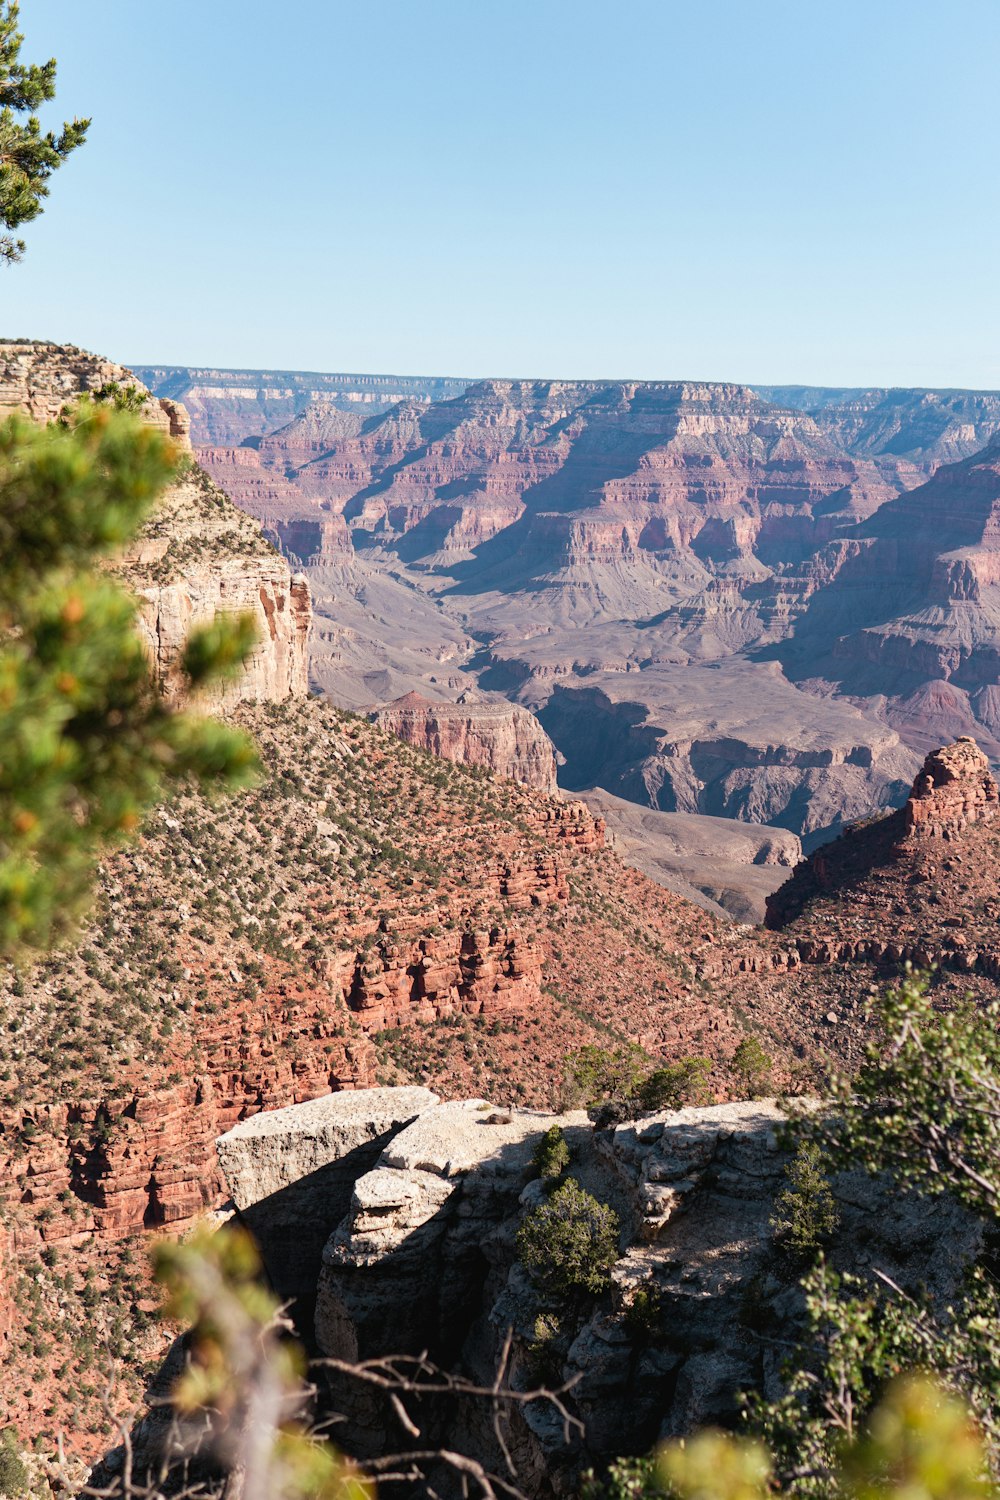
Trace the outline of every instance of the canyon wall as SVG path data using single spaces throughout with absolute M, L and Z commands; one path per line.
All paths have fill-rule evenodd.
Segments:
M 512 698 L 538 716 L 565 762 L 560 783 L 577 791 L 596 784 L 650 807 L 777 823 L 814 844 L 872 807 L 899 805 L 923 754 L 945 738 L 971 732 L 1000 760 L 999 631 L 992 515 L 1000 485 L 989 445 L 1000 425 L 1000 396 L 978 392 L 771 392 L 718 383 L 487 381 L 431 405 L 407 399 L 371 418 L 319 401 L 247 449 L 205 448 L 212 474 L 323 587 L 322 623 L 313 641 L 313 679 L 344 704 L 383 703 L 409 691 L 434 701 L 481 689 Z M 829 766 L 815 764 L 812 746 L 831 749 Z
M 367 417 L 408 398 L 428 402 L 460 395 L 468 382 L 449 378 L 289 371 L 231 370 L 214 368 L 153 365 L 136 367 L 137 375 L 156 396 L 181 401 L 191 413 L 198 444 L 239 444 L 248 438 L 263 435 L 294 419 L 317 400 L 342 410 L 355 411 Z
M 429 700 L 411 692 L 370 713 L 372 720 L 411 745 L 452 761 L 482 768 L 548 794 L 557 788 L 557 766 L 555 749 L 536 718 L 520 705 L 463 694 L 456 703 Z

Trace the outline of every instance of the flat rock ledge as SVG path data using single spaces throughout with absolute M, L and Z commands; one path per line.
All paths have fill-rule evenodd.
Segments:
M 383 1087 L 340 1092 L 277 1110 L 260 1112 L 240 1122 L 216 1141 L 219 1161 L 236 1208 L 242 1211 L 362 1147 L 404 1127 L 438 1102 L 438 1096 L 424 1087 Z

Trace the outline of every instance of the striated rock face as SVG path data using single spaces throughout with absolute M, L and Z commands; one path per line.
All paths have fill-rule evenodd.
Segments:
M 372 418 L 319 401 L 248 450 L 205 452 L 214 475 L 306 568 L 331 601 L 314 642 L 314 679 L 343 703 L 383 701 L 410 689 L 427 698 L 454 697 L 469 687 L 502 692 L 537 714 L 565 763 L 560 782 L 577 790 L 595 784 L 654 808 L 775 822 L 814 842 L 874 806 L 899 805 L 923 754 L 950 737 L 974 733 L 993 762 L 1000 761 L 1000 607 L 996 604 L 999 394 L 988 392 L 754 390 L 723 384 L 492 381 L 427 406 L 410 400 Z M 802 738 L 824 742 L 833 701 L 857 716 L 852 745 L 883 763 L 869 774 L 795 775 Z M 690 736 L 673 733 L 674 700 L 683 703 L 695 675 L 722 665 L 731 670 L 696 692 L 702 717 Z M 646 726 L 663 733 L 665 755 L 636 755 Z M 593 724 L 594 693 L 615 700 L 614 723 Z M 595 737 L 607 743 L 600 767 L 590 764 Z M 624 707 L 612 677 L 628 676 Z M 885 733 L 897 735 L 895 754 L 886 755 Z M 747 711 L 759 722 L 747 738 Z
M 808 412 L 819 428 L 855 454 L 873 456 L 897 455 L 918 463 L 934 466 L 963 459 L 985 446 L 1000 430 L 1000 392 L 959 390 L 868 389 L 842 390 L 788 386 L 755 388 L 766 400 Z
M 12 411 L 22 411 L 39 423 L 52 422 L 83 393 L 98 394 L 107 384 L 136 385 L 141 392 L 147 388 L 132 373 L 119 365 L 73 346 L 43 342 L 0 339 L 0 419 Z M 189 418 L 183 406 L 169 397 L 148 402 L 143 414 L 145 420 L 165 431 L 186 451 L 191 451 Z
M 219 369 L 167 366 L 137 366 L 137 373 L 153 393 L 183 402 L 191 414 L 195 439 L 200 444 L 238 444 L 269 432 L 293 420 L 315 402 L 368 417 L 406 399 L 428 402 L 458 396 L 465 388 L 467 381 L 437 377 L 403 377 L 391 375 Z
M 596 1131 L 584 1114 L 557 1116 L 470 1100 L 425 1106 L 411 1123 L 396 1126 L 373 1164 L 356 1178 L 344 1215 L 331 1197 L 316 1300 L 315 1339 L 321 1353 L 344 1360 L 420 1352 L 489 1386 L 509 1330 L 508 1380 L 515 1389 L 537 1384 L 540 1315 L 550 1309 L 516 1258 L 515 1234 L 524 1214 L 547 1196 L 531 1158 L 544 1130 L 559 1124 L 571 1150 L 570 1176 L 617 1213 L 622 1234 L 608 1294 L 565 1313 L 545 1352 L 554 1375 L 574 1382 L 569 1400 L 585 1435 L 568 1435 L 541 1403 L 504 1415 L 504 1438 L 517 1464 L 518 1484 L 530 1496 L 576 1494 L 581 1470 L 616 1455 L 646 1452 L 656 1439 L 735 1419 L 739 1391 L 779 1388 L 771 1341 L 758 1332 L 781 1313 L 783 1337 L 794 1340 L 800 1304 L 792 1288 L 800 1272 L 777 1255 L 771 1222 L 787 1159 L 778 1142 L 786 1114 L 771 1100 L 653 1114 L 607 1131 Z M 831 1179 L 842 1219 L 828 1256 L 834 1267 L 861 1273 L 871 1264 L 902 1285 L 922 1283 L 933 1300 L 953 1295 L 965 1261 L 977 1252 L 982 1228 L 951 1203 L 895 1196 L 885 1184 L 854 1173 Z M 321 1394 L 320 1405 L 344 1414 L 337 1440 L 360 1457 L 402 1449 L 407 1440 L 391 1408 L 367 1388 L 337 1376 Z M 425 1402 L 421 1419 L 438 1440 L 497 1469 L 501 1458 L 492 1424 L 463 1402 Z M 640 1335 L 626 1314 L 639 1288 L 656 1292 L 661 1315 Z M 282 1233 L 286 1227 L 279 1191 L 256 1197 L 260 1233 L 267 1237 L 272 1204 Z M 288 1162 L 296 1160 L 299 1109 L 275 1116 L 274 1135 L 288 1137 Z M 362 1120 L 369 1100 L 376 1125 L 384 1124 L 383 1089 L 352 1096 L 353 1119 Z M 249 1176 L 242 1191 L 257 1192 Z
M 457 703 L 433 702 L 412 692 L 370 713 L 371 719 L 410 744 L 451 761 L 480 767 L 543 792 L 555 792 L 557 767 L 554 747 L 536 718 L 524 708 L 504 700 L 485 700 L 463 694 Z
M 309 586 L 303 575 L 292 576 L 287 562 L 265 539 L 258 524 L 238 509 L 193 462 L 163 497 L 156 512 L 115 565 L 140 601 L 139 629 L 169 698 L 182 692 L 180 661 L 189 630 L 211 622 L 217 613 L 249 613 L 255 618 L 259 643 L 237 677 L 204 693 L 204 706 L 217 709 L 243 700 L 280 701 L 307 692 L 307 651 L 311 617 Z M 129 370 L 71 346 L 23 342 L 0 344 L 0 411 L 20 409 L 39 421 L 50 421 L 82 392 L 96 393 L 109 383 L 141 385 Z M 142 417 L 169 433 L 184 451 L 191 451 L 186 410 L 170 397 L 149 398 Z

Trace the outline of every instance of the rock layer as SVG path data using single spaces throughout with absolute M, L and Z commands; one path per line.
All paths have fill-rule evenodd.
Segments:
M 411 692 L 370 713 L 371 720 L 416 747 L 455 762 L 480 767 L 543 792 L 553 793 L 557 787 L 557 767 L 555 749 L 536 718 L 525 709 L 502 699 L 487 700 L 464 694 L 455 704 L 429 700 Z
M 323 1248 L 335 1223 L 347 1212 L 356 1180 L 372 1168 L 391 1137 L 438 1103 L 438 1096 L 424 1088 L 396 1087 L 328 1095 L 303 1104 L 257 1114 L 241 1122 L 216 1141 L 219 1164 L 239 1218 L 255 1238 L 272 1285 L 281 1287 L 283 1296 L 293 1299 L 292 1313 L 300 1329 L 310 1330 Z

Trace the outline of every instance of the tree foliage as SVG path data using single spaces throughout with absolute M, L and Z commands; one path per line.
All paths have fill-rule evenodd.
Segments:
M 236 785 L 249 780 L 256 768 L 255 750 L 245 735 L 193 712 L 173 712 L 159 692 L 135 626 L 137 605 L 99 564 L 132 536 L 174 473 L 176 456 L 170 440 L 134 416 L 91 402 L 69 422 L 44 428 L 15 415 L 0 430 L 0 953 L 10 957 L 22 946 L 45 947 L 71 930 L 87 900 L 96 862 L 110 845 L 132 832 L 170 783 L 190 776 L 207 785 Z M 182 663 L 192 689 L 238 666 L 253 642 L 252 620 L 227 618 L 192 636 Z
M 996 1492 L 989 1480 L 982 1435 L 962 1402 L 934 1381 L 920 1375 L 894 1381 L 864 1427 L 839 1447 L 831 1480 L 831 1492 L 842 1500 L 985 1500 Z M 708 1430 L 689 1441 L 667 1444 L 660 1450 L 657 1466 L 660 1484 L 679 1500 L 767 1500 L 778 1489 L 766 1449 L 758 1442 Z
M 735 1051 L 732 1061 L 732 1067 L 745 1097 L 754 1098 L 760 1094 L 773 1066 L 773 1060 L 763 1047 L 758 1038 L 750 1033 L 742 1038 Z
M 709 1098 L 708 1079 L 712 1065 L 708 1058 L 693 1057 L 657 1066 L 640 1045 L 629 1043 L 610 1050 L 589 1044 L 569 1054 L 564 1066 L 564 1102 L 569 1106 L 582 1106 L 599 1113 L 602 1123 L 609 1123 L 660 1110 L 707 1102 Z
M 533 1154 L 533 1165 L 538 1175 L 545 1181 L 556 1181 L 563 1173 L 570 1163 L 570 1152 L 564 1133 L 558 1125 L 553 1125 L 542 1136 Z
M 177 1417 L 191 1429 L 193 1450 L 205 1454 L 206 1440 L 221 1471 L 241 1478 L 224 1492 L 241 1494 L 243 1500 L 372 1500 L 375 1488 L 326 1439 L 308 1428 L 304 1354 L 280 1315 L 278 1300 L 264 1287 L 257 1251 L 246 1231 L 226 1227 L 218 1232 L 200 1231 L 183 1242 L 163 1241 L 155 1252 L 156 1276 L 168 1292 L 163 1314 L 188 1325 L 191 1356 L 170 1394 Z
M 1000 1005 L 977 1007 L 970 999 L 945 1010 L 932 1004 L 927 976 L 910 973 L 882 999 L 877 1015 L 878 1036 L 867 1048 L 863 1065 L 855 1080 L 841 1079 L 834 1088 L 834 1109 L 825 1117 L 802 1123 L 840 1164 L 889 1173 L 899 1182 L 932 1194 L 949 1192 L 976 1212 L 993 1218 L 1000 1205 Z
M 614 1212 L 570 1179 L 554 1191 L 546 1201 L 527 1214 L 518 1231 L 516 1240 L 517 1252 L 539 1289 L 558 1299 L 570 1299 L 580 1294 L 598 1296 L 610 1285 L 610 1272 L 618 1257 L 619 1220 Z
M 787 1184 L 777 1198 L 771 1224 L 777 1238 L 794 1254 L 809 1255 L 818 1250 L 836 1229 L 839 1216 L 829 1184 L 823 1170 L 821 1149 L 815 1141 L 803 1140 L 786 1170 Z
M 844 1444 L 857 1441 L 871 1412 L 890 1382 L 908 1369 L 929 1371 L 963 1400 L 982 1426 L 985 1452 L 995 1470 L 1000 1452 L 1000 1302 L 991 1280 L 976 1272 L 956 1306 L 934 1310 L 923 1297 L 905 1296 L 872 1279 L 836 1273 L 821 1262 L 802 1281 L 806 1313 L 804 1337 L 786 1362 L 783 1394 L 770 1401 L 756 1398 L 747 1403 L 750 1422 L 771 1453 L 778 1482 L 787 1493 L 816 1500 L 836 1500 L 838 1455 Z
M 51 175 L 84 140 L 91 121 L 79 119 L 63 124 L 59 131 L 43 131 L 36 110 L 55 97 L 56 59 L 40 64 L 23 64 L 19 59 L 24 37 L 18 29 L 19 5 L 13 0 L 0 0 L 0 224 L 10 231 L 34 219 L 41 211 Z M 10 233 L 0 234 L 0 259 L 11 263 L 22 258 L 25 243 Z

